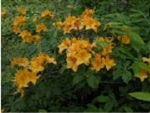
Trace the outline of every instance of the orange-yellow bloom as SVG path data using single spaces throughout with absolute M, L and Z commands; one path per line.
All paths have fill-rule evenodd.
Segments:
M 21 31 L 19 36 L 21 36 L 23 40 L 23 42 L 26 42 L 31 43 L 32 41 L 31 35 L 32 36 L 31 32 L 27 31 L 28 30 L 24 30 L 22 31 Z
M 147 72 L 145 70 L 141 69 L 139 73 L 134 76 L 137 77 L 141 80 L 142 83 L 146 78 L 148 78 Z
M 126 35 L 125 35 L 121 38 L 121 42 L 124 44 L 129 44 L 130 42 L 130 40 L 128 36 Z
M 14 57 L 12 61 L 11 62 L 11 66 L 18 66 L 27 67 L 29 64 L 29 60 L 27 58 L 23 58 L 17 57 L 15 59 Z
M 102 57 L 101 54 L 97 53 L 99 54 L 96 54 L 94 59 L 91 63 L 92 67 L 91 68 L 92 70 L 96 70 L 96 72 L 100 71 L 103 67 L 104 69 L 104 65 L 102 61 Z
M 90 62 L 89 61 L 90 58 L 92 57 L 91 54 L 84 49 L 80 49 L 82 50 L 79 50 L 77 54 L 75 55 L 76 61 L 77 59 L 76 64 L 78 65 L 82 64 L 89 65 Z
M 52 18 L 54 17 L 54 13 L 53 15 L 52 12 L 47 9 L 41 13 L 41 17 L 43 17 L 50 16 L 48 17 Z
M 149 67 L 150 67 L 150 57 L 148 58 L 144 57 L 142 58 L 143 62 L 147 62 Z
M 18 8 L 17 11 L 18 12 L 21 14 L 25 15 L 26 13 L 26 9 L 22 8 Z
M 86 9 L 81 15 L 81 17 L 86 17 L 84 16 L 89 17 L 93 16 L 94 12 L 94 10 L 88 9 Z
M 33 35 L 32 34 L 31 39 L 34 43 L 36 43 L 40 40 L 40 36 L 38 35 Z
M 22 69 L 21 69 L 16 72 L 14 79 L 14 84 L 18 89 L 19 92 L 22 88 L 28 87 L 28 86 L 30 82 L 34 84 L 35 86 L 37 79 L 41 76 L 37 76 L 36 73 L 30 71 L 26 68 Z
M 59 21 L 58 21 L 54 23 L 53 22 L 53 26 L 54 26 L 58 29 L 62 29 L 63 25 L 64 25 L 63 22 Z
M 39 33 L 42 31 L 46 31 L 47 29 L 47 28 L 42 22 L 40 25 L 39 23 L 36 27 L 36 32 L 40 32 Z
M 1 14 L 4 15 L 7 13 L 7 10 L 3 10 L 5 9 L 1 10 Z
M 84 17 L 82 20 L 83 25 L 86 27 L 86 30 L 91 29 L 93 29 L 96 33 L 97 31 L 98 26 L 102 25 L 101 24 L 101 23 L 94 19 L 90 17 L 86 18 L 88 17 Z
M 44 70 L 44 66 L 49 63 L 52 63 L 56 65 L 58 63 L 53 59 L 55 58 L 51 58 L 46 54 L 41 53 L 36 57 L 32 57 L 31 61 L 30 62 L 29 69 L 36 73 L 37 73 Z
M 16 34 L 20 33 L 20 30 L 16 25 L 12 25 L 11 27 L 13 32 Z
M 61 54 L 63 50 L 67 49 L 71 43 L 71 41 L 67 38 L 65 38 L 60 45 L 58 45 L 60 55 Z
M 23 16 L 17 16 L 14 20 L 14 25 L 20 25 L 21 26 L 25 25 L 25 17 Z
M 110 59 L 110 57 L 108 55 L 104 57 L 103 56 L 102 61 L 105 66 L 107 70 L 110 70 L 110 68 L 116 65 L 115 60 L 114 59 Z
M 67 69 L 72 69 L 75 73 L 77 71 L 78 67 L 77 63 L 76 65 L 76 60 L 73 56 L 69 56 L 69 58 L 68 56 L 66 60 L 67 62 Z

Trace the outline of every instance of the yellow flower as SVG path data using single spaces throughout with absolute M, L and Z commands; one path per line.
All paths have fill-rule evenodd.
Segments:
M 121 38 L 121 42 L 124 44 L 129 44 L 130 42 L 130 40 L 128 36 L 126 35 L 125 35 Z
M 100 53 L 96 54 L 95 53 L 95 58 L 94 59 L 91 63 L 92 67 L 91 68 L 92 70 L 96 70 L 96 72 L 100 71 L 103 67 L 104 69 L 104 65 L 102 61 L 102 57 Z
M 25 23 L 25 17 L 23 16 L 17 16 L 14 20 L 14 25 L 18 25 L 23 26 Z
M 107 37 L 103 38 L 105 37 L 101 37 L 99 38 L 97 37 L 95 41 L 95 44 L 97 48 L 100 47 L 102 48 L 102 52 L 101 50 L 103 56 L 106 56 L 107 54 L 112 52 L 113 46 L 112 40 L 111 40 Z
M 32 34 L 31 39 L 34 43 L 36 43 L 40 40 L 40 36 L 38 35 L 33 35 Z
M 143 62 L 147 62 L 149 67 L 150 67 L 150 57 L 148 58 L 144 57 L 142 58 Z
M 53 26 L 54 26 L 58 29 L 62 29 L 63 25 L 64 25 L 63 22 L 59 21 L 58 21 L 54 23 L 53 22 Z
M 46 31 L 47 29 L 47 28 L 42 22 L 40 25 L 39 23 L 36 27 L 36 32 L 40 32 L 39 33 L 42 31 Z
M 88 17 L 84 17 L 82 21 L 83 24 L 86 28 L 86 30 L 91 29 L 93 29 L 96 33 L 97 31 L 98 26 L 102 25 L 101 24 L 101 23 L 94 19 L 90 17 L 86 18 Z
M 32 57 L 31 61 L 30 62 L 29 69 L 36 73 L 37 73 L 44 70 L 44 66 L 49 63 L 52 63 L 56 65 L 57 63 L 54 58 L 50 58 L 47 54 L 40 53 L 37 57 Z
M 11 25 L 12 31 L 16 34 L 20 33 L 20 29 L 15 25 Z
M 76 60 L 76 64 L 78 65 L 82 64 L 89 65 L 89 59 L 91 58 L 91 54 L 86 51 L 85 49 L 82 49 L 79 51 L 78 52 L 75 56 Z
M 43 59 L 43 65 L 45 65 L 49 63 L 52 63 L 56 65 L 57 63 L 54 58 L 51 58 L 46 54 L 41 53 L 37 56 L 41 59 Z
M 26 30 L 22 30 L 24 31 L 21 31 L 19 36 L 21 36 L 23 40 L 23 42 L 26 42 L 31 43 L 32 41 L 32 37 L 31 39 L 32 34 L 28 31 Z
M 22 8 L 18 8 L 17 11 L 18 12 L 21 14 L 25 15 L 26 13 L 26 9 Z
M 65 38 L 60 45 L 58 45 L 60 55 L 61 54 L 63 50 L 67 49 L 71 43 L 71 41 L 67 38 Z
M 87 16 L 85 17 L 90 17 L 94 14 L 94 10 L 88 9 L 86 9 L 81 15 L 81 17 Z
M 115 60 L 114 59 L 110 59 L 110 57 L 108 55 L 104 57 L 103 56 L 102 61 L 105 66 L 107 70 L 110 70 L 110 68 L 116 65 Z
M 32 72 L 38 73 L 39 72 L 44 70 L 43 62 L 44 62 L 43 58 L 41 57 L 32 57 L 32 58 L 30 62 L 29 69 L 33 71 Z
M 76 59 L 72 56 L 68 56 L 66 60 L 67 62 L 67 69 L 71 69 L 70 68 L 75 72 L 77 71 L 78 67 L 78 65 L 76 63 Z
M 1 10 L 1 14 L 4 15 L 7 13 L 7 10 L 3 10 L 5 9 Z
M 36 73 L 30 71 L 26 68 L 18 70 L 17 71 L 14 78 L 14 84 L 18 89 L 19 92 L 22 92 L 21 89 L 22 91 L 22 88 L 28 87 L 28 85 L 30 82 L 34 84 L 35 86 L 37 79 L 41 76 L 37 76 Z
M 142 83 L 146 78 L 148 78 L 147 72 L 145 70 L 141 69 L 139 73 L 134 76 L 137 77 L 141 80 Z
M 47 9 L 41 13 L 41 17 L 43 17 L 50 16 L 48 17 L 52 18 L 54 17 L 54 13 L 53 15 L 52 12 Z
M 12 61 L 11 62 L 11 66 L 18 66 L 27 67 L 29 64 L 29 62 L 27 58 L 23 58 L 17 57 L 15 59 L 14 57 Z

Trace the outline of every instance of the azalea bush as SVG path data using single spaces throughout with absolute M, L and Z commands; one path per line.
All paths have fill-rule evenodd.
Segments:
M 150 31 L 150 16 L 148 12 L 149 7 L 145 7 L 144 4 L 148 4 L 148 1 L 144 1 L 144 3 L 140 0 L 134 8 L 134 1 L 127 2 L 126 0 L 122 1 L 100 1 L 102 2 L 87 0 L 81 2 L 74 0 L 73 1 L 69 0 L 65 2 L 61 1 L 50 1 L 46 0 L 42 5 L 36 1 L 17 1 L 12 2 L 8 1 L 9 8 L 4 1 L 2 2 L 3 6 L 1 11 L 2 17 L 2 98 L 2 110 L 8 112 L 59 112 L 63 111 L 98 112 L 109 112 L 113 111 L 120 112 L 149 111 L 149 97 L 143 98 L 148 101 L 137 100 L 133 98 L 132 92 L 150 92 L 150 46 L 150 42 L 148 38 Z M 11 8 L 15 2 L 19 3 L 15 8 Z M 144 7 L 142 11 L 137 8 Z M 122 7 L 116 7 L 119 3 Z

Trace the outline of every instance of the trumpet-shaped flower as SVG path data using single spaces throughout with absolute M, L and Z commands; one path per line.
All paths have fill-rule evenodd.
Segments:
M 77 54 L 75 55 L 76 61 L 77 66 L 78 65 L 82 64 L 89 65 L 90 61 L 89 63 L 89 59 L 93 56 L 91 54 L 84 49 L 80 49 L 82 50 L 79 50 Z
M 86 9 L 81 15 L 81 17 L 89 17 L 93 16 L 94 12 L 94 10 L 88 9 Z
M 11 25 L 12 31 L 16 34 L 20 33 L 20 29 L 15 25 Z
M 128 36 L 126 35 L 125 35 L 121 38 L 121 42 L 124 44 L 129 44 L 130 42 L 130 40 Z
M 17 11 L 18 12 L 21 14 L 25 15 L 26 13 L 26 9 L 22 8 L 18 8 Z
M 108 55 L 104 57 L 103 56 L 102 61 L 105 66 L 107 70 L 110 70 L 110 68 L 116 65 L 115 60 L 110 58 Z
M 12 24 L 17 25 L 23 26 L 24 24 L 25 26 L 25 17 L 23 16 L 18 16 L 14 19 L 14 23 Z
M 27 31 L 28 30 L 24 30 L 22 31 L 21 31 L 19 36 L 21 36 L 23 40 L 23 42 L 26 42 L 31 43 L 32 41 L 31 35 L 32 36 L 31 32 Z
M 15 59 L 14 57 L 12 61 L 11 62 L 11 66 L 18 66 L 27 67 L 29 64 L 29 60 L 27 58 L 23 58 L 17 57 Z
M 149 63 L 148 64 L 149 68 L 150 66 L 150 57 L 148 58 L 144 57 L 142 58 L 143 62 Z
M 40 40 L 40 36 L 38 35 L 32 35 L 31 37 L 31 41 L 35 43 L 36 43 Z
M 47 28 L 42 22 L 40 25 L 39 23 L 36 27 L 36 32 L 40 33 L 42 31 L 46 31 L 47 29 Z
M 54 26 L 58 29 L 62 29 L 63 25 L 64 25 L 63 22 L 59 21 L 58 21 L 54 23 L 53 22 L 53 26 Z
M 91 68 L 92 70 L 96 70 L 96 72 L 100 71 L 103 67 L 104 69 L 104 63 L 102 61 L 102 57 L 100 53 L 96 53 L 98 54 L 95 54 L 95 58 L 94 59 L 91 63 L 92 67 Z
M 75 57 L 73 56 L 68 56 L 66 60 L 67 62 L 67 69 L 72 69 L 75 73 L 77 71 L 78 67 L 77 62 L 75 61 L 77 61 Z
M 58 45 L 60 55 L 61 54 L 63 50 L 67 49 L 71 43 L 71 41 L 67 38 L 65 38 L 60 45 Z
M 134 76 L 137 77 L 141 80 L 142 83 L 146 78 L 148 78 L 147 72 L 145 70 L 141 69 L 139 73 Z
M 54 16 L 54 14 L 49 10 L 47 9 L 41 13 L 41 17 L 44 17 L 49 16 L 51 18 L 55 17 Z
M 34 84 L 35 86 L 37 79 L 41 76 L 37 76 L 36 73 L 30 71 L 26 68 L 22 69 L 21 69 L 16 72 L 14 79 L 14 84 L 18 89 L 19 92 L 22 92 L 21 89 L 22 91 L 22 88 L 28 87 L 28 86 L 30 82 Z

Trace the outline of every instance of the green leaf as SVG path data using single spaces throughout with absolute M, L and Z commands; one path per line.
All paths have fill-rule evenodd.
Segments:
M 114 103 L 111 101 L 110 101 L 106 103 L 104 107 L 105 111 L 107 111 L 107 112 L 112 110 Z
M 99 80 L 96 76 L 92 75 L 87 78 L 87 82 L 90 87 L 94 89 L 97 88 L 98 88 Z
M 73 85 L 77 84 L 78 83 L 84 79 L 84 76 L 82 75 L 75 75 L 73 79 Z
M 140 67 L 138 66 L 138 62 L 136 61 L 131 65 L 133 66 L 131 66 L 134 72 L 134 74 L 136 74 L 140 72 Z
M 137 99 L 150 102 L 150 93 L 146 92 L 132 92 L 134 93 L 129 93 L 129 95 Z
M 124 112 L 133 112 L 133 111 L 130 107 L 125 106 L 122 108 L 126 111 Z
M 127 71 L 124 71 L 123 75 L 122 73 L 122 78 L 125 83 L 127 83 L 132 79 L 132 75 L 131 72 L 126 70 Z
M 39 109 L 38 112 L 47 112 L 47 111 L 43 109 Z
M 129 37 L 132 43 L 133 48 L 134 48 L 138 53 L 142 45 L 143 47 L 144 43 L 143 39 L 140 37 L 141 36 L 136 33 L 131 31 L 129 33 Z
M 140 68 L 145 70 L 149 72 L 150 72 L 150 68 L 146 63 L 140 62 L 139 61 L 138 65 Z
M 99 101 L 97 102 L 103 103 L 108 102 L 110 100 L 109 97 L 101 95 L 97 97 L 93 100 L 95 101 Z
M 143 69 L 149 72 L 150 72 L 150 67 L 146 64 L 142 62 L 136 61 L 132 64 L 132 68 L 135 74 L 139 73 L 141 69 Z

